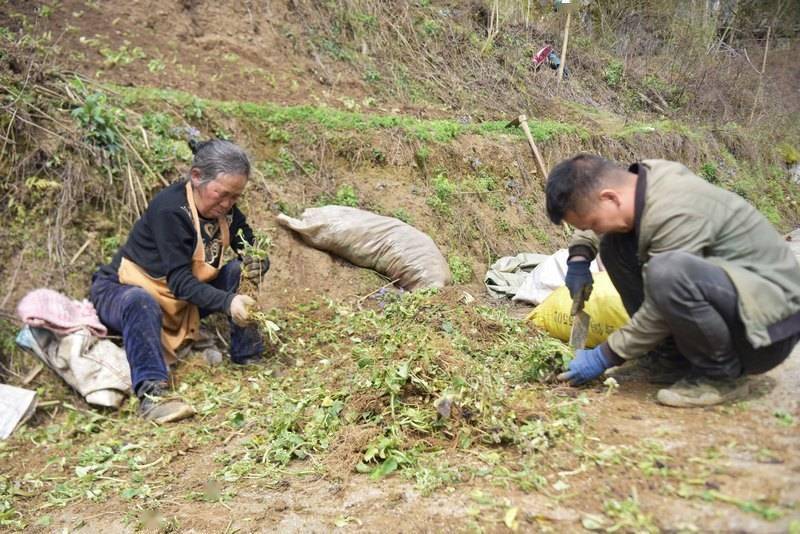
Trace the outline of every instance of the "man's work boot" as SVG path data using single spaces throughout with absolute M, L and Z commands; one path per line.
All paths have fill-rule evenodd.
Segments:
M 192 416 L 196 414 L 195 409 L 180 399 L 169 394 L 166 384 L 162 382 L 150 381 L 144 381 L 139 387 L 137 393 L 139 400 L 139 415 L 146 420 L 161 424 L 178 421 Z
M 639 358 L 626 361 L 622 365 L 605 370 L 605 376 L 613 377 L 620 382 L 627 381 L 645 380 L 653 384 L 673 384 L 688 375 L 691 369 L 691 364 L 681 356 L 665 356 L 656 351 L 652 351 Z
M 714 379 L 706 377 L 693 377 L 680 380 L 668 388 L 659 390 L 656 397 L 658 402 L 667 406 L 680 407 L 702 407 L 715 405 L 740 399 L 749 394 L 749 382 L 746 377 L 742 377 L 734 379 Z

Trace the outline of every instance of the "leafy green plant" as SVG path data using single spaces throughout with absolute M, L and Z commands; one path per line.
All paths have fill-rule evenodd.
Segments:
M 371 83 L 375 83 L 381 80 L 381 76 L 379 72 L 372 68 L 367 68 L 363 76 L 364 81 Z
M 163 61 L 159 59 L 155 58 L 149 61 L 147 67 L 149 72 L 154 73 L 159 73 L 165 70 L 165 65 Z
M 383 437 L 369 445 L 363 455 L 363 459 L 356 467 L 357 471 L 363 473 L 369 473 L 371 478 L 376 480 L 384 477 L 392 473 L 402 466 L 411 464 L 413 460 L 412 456 L 407 452 L 400 449 L 400 441 L 395 437 Z
M 466 283 L 472 280 L 473 276 L 473 271 L 470 265 L 461 257 L 457 255 L 450 255 L 448 258 L 448 265 L 452 275 L 453 283 L 458 284 Z
M 392 217 L 396 218 L 408 224 L 411 224 L 412 219 L 410 214 L 403 208 L 398 208 L 392 212 Z
M 437 35 L 441 30 L 441 26 L 436 20 L 428 19 L 423 20 L 420 26 L 422 33 L 429 37 L 433 37 Z
M 144 51 L 139 47 L 128 48 L 128 45 L 122 45 L 116 50 L 109 48 L 100 48 L 100 54 L 105 58 L 104 63 L 107 67 L 113 68 L 120 65 L 124 66 L 129 64 L 138 59 L 142 59 L 146 57 Z
M 267 260 L 272 246 L 272 239 L 270 235 L 265 232 L 255 229 L 252 243 L 248 242 L 244 235 L 243 230 L 239 229 L 237 236 L 241 245 L 240 253 L 244 258 L 249 257 L 259 261 Z M 239 288 L 240 292 L 250 295 L 255 292 L 256 284 L 244 277 L 244 271 L 242 271 Z
M 14 509 L 14 499 L 16 491 L 11 481 L 6 476 L 0 476 L 0 526 L 19 529 L 25 528 L 25 523 L 22 514 Z
M 86 137 L 89 141 L 113 154 L 120 150 L 122 142 L 117 125 L 124 120 L 124 113 L 118 108 L 114 107 L 109 104 L 105 95 L 101 93 L 94 93 L 87 96 L 82 105 L 72 110 L 71 115 L 78 120 L 79 124 L 86 132 Z
M 335 204 L 343 206 L 356 207 L 359 205 L 359 198 L 353 186 L 346 184 L 338 188 L 335 195 Z
M 604 80 L 610 88 L 618 88 L 622 82 L 624 70 L 624 64 L 618 60 L 613 60 L 608 63 L 603 72 L 603 78 Z
M 621 501 L 612 499 L 605 502 L 604 507 L 605 514 L 614 521 L 614 525 L 607 530 L 613 532 L 618 530 L 625 531 L 655 533 L 660 531 L 650 515 L 642 512 L 637 499 L 634 497 Z
M 718 183 L 719 180 L 717 166 L 712 162 L 706 162 L 701 166 L 700 171 L 700 176 L 707 180 L 708 182 L 713 183 Z
M 184 107 L 183 112 L 185 117 L 190 120 L 201 120 L 204 116 L 206 109 L 206 105 L 201 99 L 194 98 Z
M 432 183 L 434 195 L 428 198 L 427 203 L 437 214 L 445 216 L 451 214 L 451 204 L 452 198 L 456 190 L 455 184 L 448 179 L 447 175 L 444 171 L 440 171 L 435 176 Z

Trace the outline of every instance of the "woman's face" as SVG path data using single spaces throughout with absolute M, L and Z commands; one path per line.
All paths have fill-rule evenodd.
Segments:
M 191 178 L 193 182 L 194 199 L 198 213 L 204 218 L 213 219 L 223 216 L 230 211 L 242 193 L 247 182 L 247 176 L 238 174 L 230 174 L 220 173 L 214 180 L 204 183 L 200 183 L 200 172 L 196 169 L 192 169 Z

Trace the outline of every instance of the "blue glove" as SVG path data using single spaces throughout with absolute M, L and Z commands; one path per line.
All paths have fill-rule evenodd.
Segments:
M 619 358 L 609 352 L 608 356 L 603 349 L 603 345 L 599 345 L 593 349 L 581 350 L 577 351 L 574 359 L 569 363 L 567 371 L 558 375 L 558 379 L 568 381 L 573 385 L 579 385 L 589 381 L 599 376 L 607 369 L 619 364 Z
M 593 279 L 590 270 L 590 260 L 573 260 L 567 262 L 567 272 L 565 278 L 565 283 L 569 290 L 570 295 L 573 300 L 579 294 L 585 286 L 589 286 L 589 293 L 591 293 L 591 288 L 593 283 Z

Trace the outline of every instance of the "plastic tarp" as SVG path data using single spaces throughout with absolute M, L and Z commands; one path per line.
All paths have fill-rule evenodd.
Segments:
M 277 218 L 279 224 L 296 232 L 308 245 L 343 258 L 357 266 L 372 269 L 386 276 L 405 289 L 412 290 L 431 287 L 444 287 L 452 280 L 447 262 L 432 239 L 428 235 L 397 219 L 383 216 L 355 208 L 340 206 L 325 206 L 306 209 L 298 220 L 281 213 Z

